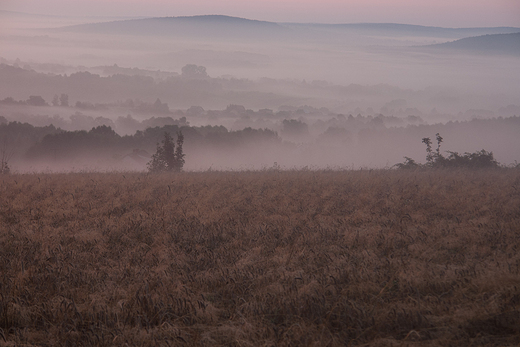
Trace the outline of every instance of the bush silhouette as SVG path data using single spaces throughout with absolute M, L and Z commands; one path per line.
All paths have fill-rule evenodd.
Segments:
M 405 161 L 394 166 L 400 169 L 437 168 L 469 168 L 473 169 L 490 168 L 497 168 L 501 166 L 494 157 L 492 152 L 489 152 L 483 149 L 472 153 L 466 152 L 462 154 L 452 151 L 447 151 L 448 156 L 444 156 L 440 151 L 440 147 L 443 139 L 438 132 L 436 135 L 437 147 L 434 151 L 432 148 L 432 142 L 429 137 L 423 138 L 422 141 L 426 146 L 426 164 L 421 164 L 416 162 L 412 159 L 408 157 L 404 157 Z

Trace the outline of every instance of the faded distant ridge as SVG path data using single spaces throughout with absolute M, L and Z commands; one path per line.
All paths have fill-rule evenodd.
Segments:
M 286 31 L 287 29 L 277 23 L 253 20 L 235 17 L 220 15 L 204 15 L 202 16 L 178 17 L 164 17 L 140 19 L 118 21 L 70 26 L 59 29 L 65 31 L 114 34 L 143 35 L 174 36 L 195 37 L 199 36 L 208 37 L 269 37 Z
M 390 23 L 354 23 L 350 24 L 285 24 L 290 27 L 310 27 L 324 29 L 347 30 L 362 32 L 366 34 L 374 34 L 388 36 L 405 36 L 409 35 L 413 36 L 436 37 L 434 36 L 445 37 L 460 38 L 464 37 L 491 34 L 499 34 L 520 32 L 520 28 L 512 27 L 486 27 L 464 28 L 449 28 L 406 24 Z
M 495 34 L 472 37 L 465 38 L 450 42 L 428 46 L 428 47 L 464 51 L 475 53 L 504 54 L 520 55 L 520 32 L 516 33 L 506 34 Z
M 384 23 L 332 24 L 298 23 L 279 23 L 246 19 L 222 15 L 202 15 L 200 16 L 174 17 L 165 17 L 125 20 L 92 24 L 85 24 L 65 27 L 58 30 L 78 32 L 113 34 L 198 37 L 247 38 L 274 38 L 295 37 L 325 39 L 335 36 L 345 34 L 389 36 L 402 36 L 431 37 L 453 39 L 489 34 L 500 34 L 520 32 L 520 28 L 506 27 L 482 28 L 446 28 L 415 25 Z

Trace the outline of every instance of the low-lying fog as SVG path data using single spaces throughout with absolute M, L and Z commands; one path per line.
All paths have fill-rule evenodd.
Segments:
M 38 127 L 50 125 L 67 131 L 88 130 L 100 125 L 108 125 L 120 135 L 134 135 L 136 131 L 171 124 L 196 127 L 223 125 L 231 136 L 248 136 L 238 132 L 247 128 L 272 130 L 278 137 L 261 143 L 238 141 L 235 146 L 220 147 L 205 138 L 204 146 L 186 136 L 186 169 L 236 169 L 270 167 L 275 164 L 284 167 L 381 167 L 394 165 L 406 155 L 424 163 L 422 137 L 434 137 L 438 131 L 446 139 L 442 149 L 463 152 L 485 149 L 494 152 L 500 163 L 509 164 L 520 159 L 519 121 L 506 119 L 520 114 L 520 28 L 481 28 L 457 29 L 381 24 L 331 25 L 272 23 L 217 16 L 152 19 L 47 17 L 0 11 L 0 123 L 26 122 Z M 56 159 L 45 164 L 28 161 L 24 153 L 18 152 L 12 160 L 20 170 L 65 164 Z M 86 156 L 74 164 L 92 168 L 110 167 Z M 291 134 L 291 120 L 306 128 Z M 113 155 L 123 156 L 133 148 L 120 148 Z M 478 122 L 471 119 L 495 119 L 488 122 Z M 480 37 L 477 43 L 465 38 Z

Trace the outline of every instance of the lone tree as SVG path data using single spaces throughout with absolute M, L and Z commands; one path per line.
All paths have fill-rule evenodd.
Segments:
M 431 167 L 438 166 L 442 166 L 443 163 L 442 163 L 445 159 L 442 155 L 440 151 L 440 147 L 443 140 L 443 139 L 438 132 L 436 135 L 437 145 L 435 152 L 433 152 L 432 147 L 432 142 L 430 138 L 428 137 L 422 139 L 422 143 L 423 143 L 427 146 L 426 150 L 427 154 L 426 157 L 427 163 L 426 165 Z
M 147 165 L 150 172 L 160 172 L 171 171 L 178 172 L 182 171 L 185 161 L 184 159 L 183 146 L 184 137 L 181 131 L 177 135 L 177 146 L 176 148 L 172 137 L 169 133 L 165 132 L 164 139 L 160 145 L 158 142 L 156 153 L 152 157 L 151 161 Z

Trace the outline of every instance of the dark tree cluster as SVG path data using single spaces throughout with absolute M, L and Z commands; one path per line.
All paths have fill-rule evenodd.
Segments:
M 150 127 L 142 131 L 138 131 L 133 135 L 120 136 L 109 126 L 103 125 L 94 127 L 90 130 L 68 131 L 52 126 L 38 127 L 26 123 L 12 122 L 8 123 L 0 122 L 0 139 L 5 139 L 9 148 L 14 148 L 15 158 L 38 162 L 37 161 L 65 162 L 81 158 L 120 159 L 125 154 L 139 149 L 150 153 L 156 146 L 156 151 L 147 167 L 153 172 L 168 171 L 181 171 L 185 162 L 185 137 L 190 151 L 211 148 L 231 149 L 252 146 L 267 142 L 280 142 L 277 133 L 266 129 L 261 130 L 248 128 L 238 131 L 230 131 L 222 126 L 211 126 L 197 127 L 173 125 Z M 178 134 L 175 142 L 170 134 Z M 161 138 L 162 142 L 157 144 Z
M 170 171 L 177 172 L 181 172 L 185 162 L 183 150 L 184 137 L 181 131 L 177 135 L 176 147 L 171 135 L 167 132 L 164 133 L 164 138 L 161 144 L 157 144 L 157 149 L 151 160 L 148 164 L 149 171 L 154 173 Z
M 453 151 L 447 151 L 448 155 L 446 156 L 441 153 L 440 149 L 443 139 L 438 132 L 436 135 L 437 146 L 435 150 L 432 147 L 432 140 L 428 137 L 423 138 L 422 141 L 426 146 L 426 164 L 417 163 L 413 158 L 405 157 L 405 162 L 396 164 L 395 166 L 400 169 L 436 168 L 434 169 L 445 168 L 468 168 L 472 169 L 495 168 L 501 167 L 500 165 L 494 157 L 492 152 L 489 152 L 483 149 L 472 153 L 466 152 L 463 154 Z
M 11 97 L 7 97 L 2 100 L 0 100 L 0 103 L 6 105 L 18 105 L 39 106 L 48 106 L 47 102 L 40 96 L 31 95 L 27 100 L 15 100 L 15 99 Z

